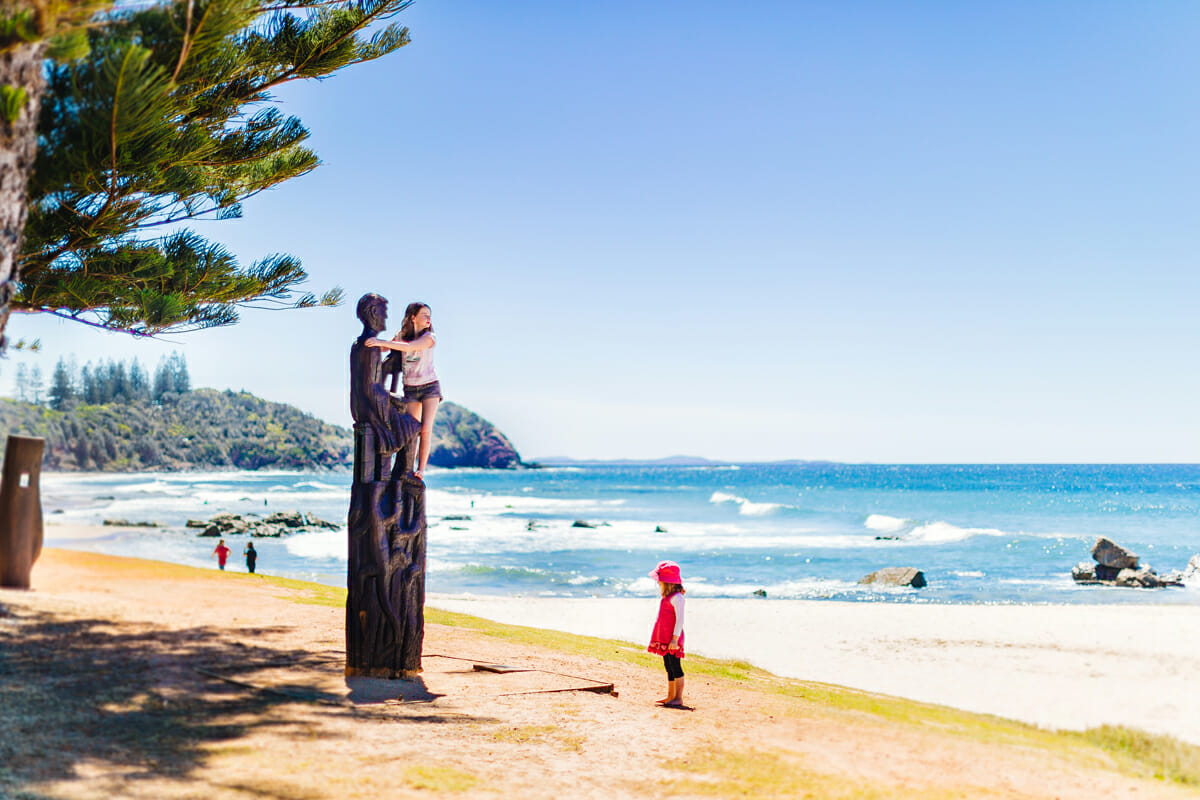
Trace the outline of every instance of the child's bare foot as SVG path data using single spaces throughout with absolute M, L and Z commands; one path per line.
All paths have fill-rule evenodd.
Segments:
M 665 705 L 669 704 L 673 702 L 672 698 L 668 697 L 654 701 L 656 705 Z

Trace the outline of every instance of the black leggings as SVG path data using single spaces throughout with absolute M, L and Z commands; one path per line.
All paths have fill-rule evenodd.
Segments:
M 684 675 L 680 659 L 676 656 L 668 654 L 663 656 L 664 666 L 669 680 L 672 681 L 683 677 Z

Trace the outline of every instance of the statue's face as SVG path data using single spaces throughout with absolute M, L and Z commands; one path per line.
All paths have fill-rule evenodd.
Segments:
M 387 312 L 387 301 L 382 299 L 369 305 L 367 309 L 364 322 L 373 329 L 377 330 L 381 330 L 386 326 Z

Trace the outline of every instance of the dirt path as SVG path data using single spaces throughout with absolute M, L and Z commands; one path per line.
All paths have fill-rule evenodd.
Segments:
M 451 796 L 496 798 L 753 797 L 977 797 L 994 798 L 1195 797 L 1178 785 L 1120 774 L 1103 751 L 1018 725 L 814 685 L 755 676 L 740 680 L 693 673 L 688 680 L 689 711 L 660 710 L 652 702 L 664 687 L 660 668 L 617 644 L 599 645 L 618 660 L 513 642 L 466 628 L 427 624 L 423 680 L 407 683 L 342 677 L 343 609 L 315 603 L 309 593 L 270 584 L 256 577 L 51 549 L 35 567 L 33 592 L 0 591 L 0 798 L 358 798 Z M 526 671 L 503 673 L 477 671 L 474 664 L 508 664 Z M 581 690 L 613 683 L 618 695 Z

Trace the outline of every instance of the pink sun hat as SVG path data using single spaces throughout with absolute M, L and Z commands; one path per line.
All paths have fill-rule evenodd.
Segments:
M 680 567 L 675 563 L 671 561 L 661 561 L 654 570 L 649 573 L 649 577 L 653 578 L 663 583 L 681 584 L 681 576 Z

